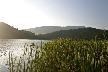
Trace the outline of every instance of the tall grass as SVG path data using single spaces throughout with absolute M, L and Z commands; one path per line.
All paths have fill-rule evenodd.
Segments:
M 44 44 L 41 42 L 40 46 L 37 45 L 33 47 L 30 47 L 26 45 L 23 47 L 25 48 L 24 53 L 19 59 L 15 58 L 10 52 L 9 54 L 9 59 L 7 63 L 7 65 L 9 68 L 10 72 L 108 72 L 108 42 L 105 38 L 105 40 L 98 40 L 94 39 L 87 41 L 89 40 L 79 39 L 63 38 L 59 38 L 54 40 L 53 40 Z

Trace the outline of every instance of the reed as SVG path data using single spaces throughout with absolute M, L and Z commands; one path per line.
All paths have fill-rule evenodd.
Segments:
M 26 45 L 23 47 L 25 48 L 24 53 L 19 59 L 15 59 L 9 51 L 9 59 L 7 63 L 7 65 L 9 68 L 10 72 L 108 72 L 108 41 L 106 39 L 102 40 L 97 40 L 96 38 L 91 40 L 78 39 L 64 38 L 59 38 L 43 44 L 41 41 L 40 45 L 41 46 L 37 45 L 33 47 L 30 47 Z

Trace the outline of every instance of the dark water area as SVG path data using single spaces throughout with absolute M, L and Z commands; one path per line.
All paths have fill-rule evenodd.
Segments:
M 25 43 L 28 44 L 28 48 L 31 43 L 38 44 L 40 44 L 41 40 L 37 40 L 23 39 L 0 39 L 0 72 L 9 72 L 7 68 L 6 69 L 6 65 L 5 65 L 7 60 L 8 60 L 9 55 L 9 51 L 13 53 L 11 54 L 14 54 L 16 56 L 21 56 L 23 53 Z M 42 42 L 46 42 L 46 40 L 42 40 Z

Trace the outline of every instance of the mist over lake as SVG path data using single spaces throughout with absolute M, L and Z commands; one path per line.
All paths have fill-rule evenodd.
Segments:
M 22 55 L 25 43 L 29 45 L 28 46 L 32 43 L 36 44 L 40 44 L 41 40 L 37 40 L 23 39 L 0 39 L 0 72 L 8 72 L 8 70 L 5 65 L 7 60 L 8 60 L 9 55 L 9 51 L 12 52 L 15 56 L 19 56 L 19 58 L 21 54 Z M 44 40 L 42 40 L 42 42 L 47 42 Z

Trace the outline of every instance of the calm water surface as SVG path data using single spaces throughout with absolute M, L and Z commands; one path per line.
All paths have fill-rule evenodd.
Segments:
M 41 40 L 36 40 L 22 39 L 0 39 L 0 72 L 9 72 L 5 65 L 8 58 L 8 54 L 10 50 L 15 56 L 19 56 L 22 55 L 25 43 L 29 45 L 34 42 L 36 44 L 40 44 Z M 44 39 L 42 42 L 46 42 Z

